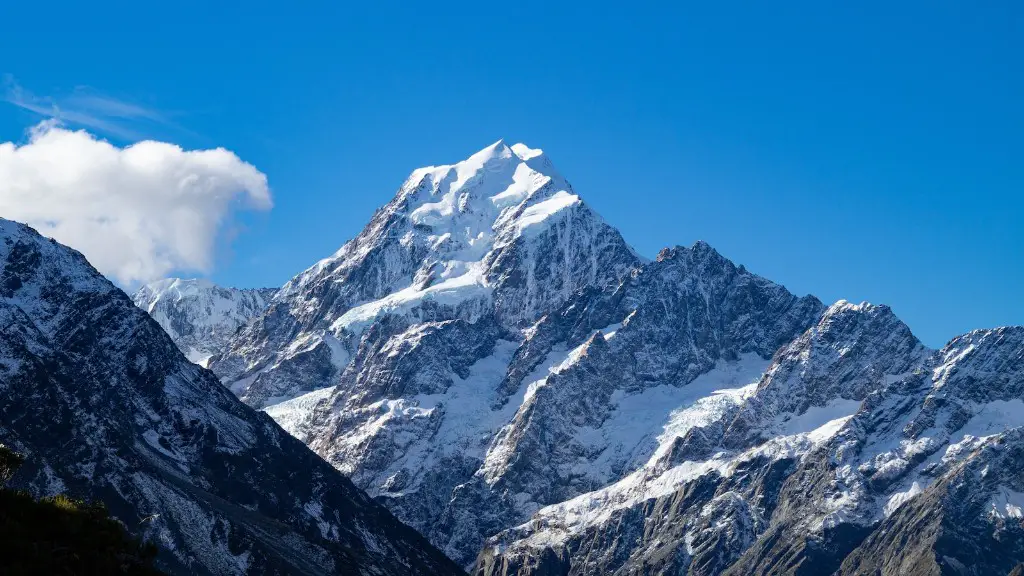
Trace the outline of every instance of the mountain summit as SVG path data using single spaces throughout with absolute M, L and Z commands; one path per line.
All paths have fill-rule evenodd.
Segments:
M 599 488 L 640 467 L 659 445 L 655 439 L 672 404 L 696 400 L 701 386 L 685 387 L 706 372 L 720 367 L 723 376 L 708 382 L 742 384 L 759 374 L 776 348 L 812 325 L 824 307 L 815 298 L 801 298 L 734 265 L 705 244 L 665 251 L 655 263 L 639 258 L 616 231 L 591 210 L 541 151 L 499 141 L 457 164 L 417 169 L 353 241 L 282 286 L 265 313 L 237 335 L 210 367 L 246 402 L 262 409 L 463 565 L 471 565 L 486 537 L 527 520 L 532 511 Z
M 617 232 L 587 206 L 541 151 L 520 144 L 510 147 L 499 141 L 456 164 L 415 169 L 390 202 L 375 213 L 368 226 L 334 255 L 319 262 L 284 285 L 266 313 L 240 335 L 211 366 L 250 406 L 264 407 L 332 383 L 357 354 L 361 336 L 379 320 L 388 316 L 424 319 L 460 319 L 472 323 L 487 315 L 509 329 L 522 327 L 581 288 L 611 286 L 640 260 Z M 286 346 L 279 338 L 288 333 Z

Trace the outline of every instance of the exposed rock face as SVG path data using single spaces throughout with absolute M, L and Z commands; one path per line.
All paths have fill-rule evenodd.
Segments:
M 816 565 L 858 574 L 869 564 L 884 573 L 947 573 L 950 568 L 936 569 L 927 559 L 972 565 L 981 559 L 969 557 L 996 531 L 1004 542 L 1006 556 L 989 556 L 1001 571 L 983 570 L 975 573 L 1006 573 L 1017 561 L 1020 524 L 1019 474 L 1000 472 L 1003 455 L 1011 459 L 1019 449 L 1019 427 L 1024 424 L 1024 388 L 1024 328 L 974 332 L 957 338 L 927 359 L 921 368 L 871 393 L 855 416 L 820 451 L 809 457 L 783 490 L 784 513 L 777 515 L 775 530 L 778 540 L 769 547 L 762 543 L 751 549 L 733 571 L 738 574 L 748 572 L 769 574 L 781 567 L 771 560 L 787 557 L 790 563 L 813 558 Z M 891 557 L 893 537 L 907 545 L 907 553 Z M 963 548 L 959 553 L 944 549 L 943 545 Z M 859 546 L 859 550 L 844 561 L 845 556 Z M 810 556 L 808 550 L 826 550 Z M 974 469 L 976 479 L 965 473 Z
M 719 389 L 747 385 L 762 371 L 777 342 L 789 340 L 814 321 L 822 306 L 815 298 L 795 298 L 783 288 L 738 269 L 703 243 L 691 249 L 679 248 L 663 253 L 658 261 L 643 266 L 613 292 L 579 297 L 537 323 L 512 357 L 493 404 L 513 415 L 492 436 L 480 469 L 453 493 L 439 524 L 428 531 L 433 541 L 461 561 L 458 551 L 478 548 L 481 538 L 526 520 L 529 512 L 602 487 L 638 469 L 657 449 L 666 425 L 684 427 L 687 421 L 673 421 L 671 412 Z M 723 408 L 715 404 L 709 413 Z
M 784 409 L 759 422 L 758 431 L 734 450 L 700 446 L 719 435 L 690 433 L 675 442 L 673 451 L 687 453 L 688 442 L 702 447 L 693 459 L 675 458 L 670 469 L 652 458 L 650 475 L 635 475 L 610 487 L 537 512 L 530 521 L 491 540 L 478 561 L 479 574 L 625 574 L 666 571 L 699 574 L 1000 574 L 1010 572 L 1024 557 L 1024 527 L 1021 522 L 1024 406 L 1024 328 L 975 332 L 955 339 L 941 351 L 927 354 L 911 340 L 891 336 L 904 332 L 895 325 L 873 337 L 907 353 L 904 361 L 877 353 L 864 373 L 885 375 L 876 387 L 851 406 L 841 395 L 803 407 L 806 398 L 791 392 L 795 414 Z M 748 400 L 722 419 L 724 431 L 774 402 L 772 380 L 782 374 L 789 355 L 780 352 Z M 880 326 L 877 307 L 832 307 L 818 326 L 796 340 L 818 351 L 826 349 L 828 317 L 837 312 L 871 316 L 855 322 L 862 326 Z M 849 373 L 829 354 L 810 354 L 798 375 L 784 380 L 802 391 L 819 382 L 826 365 L 832 365 L 832 382 Z M 838 345 L 840 351 L 868 335 L 851 330 L 853 338 Z M 716 543 L 711 560 L 699 544 L 709 538 Z M 784 435 L 794 431 L 794 422 L 811 431 L 802 438 Z M 715 526 L 701 525 L 702 516 L 716 509 Z M 735 504 L 724 510 L 714 507 L 723 499 Z M 852 384 L 844 391 L 869 390 Z M 720 437 L 730 445 L 730 433 Z
M 540 151 L 498 143 L 458 164 L 417 170 L 359 236 L 285 285 L 262 314 L 235 336 L 210 366 L 245 402 L 264 411 L 459 563 L 481 574 L 710 574 L 953 573 L 1007 573 L 1024 559 L 1018 548 L 1024 489 L 1012 472 L 1024 423 L 1021 327 L 964 334 L 939 351 L 926 349 L 888 307 L 841 301 L 827 308 L 814 297 L 799 297 L 727 260 L 704 243 L 664 250 L 653 263 L 638 257 L 617 233 L 588 208 Z
M 154 318 L 190 360 L 205 366 L 211 357 L 225 349 L 230 338 L 252 319 L 264 312 L 276 289 L 240 289 L 219 287 L 204 279 L 185 279 L 173 278 L 145 285 L 132 295 L 132 300 Z
M 832 402 L 859 402 L 891 380 L 920 366 L 929 352 L 888 307 L 865 304 L 855 305 L 842 300 L 827 309 L 816 326 L 777 351 L 773 363 L 760 382 L 756 393 L 747 401 L 727 428 L 724 444 L 733 447 L 743 447 L 762 442 L 779 435 L 777 416 L 781 414 L 804 414 L 810 409 L 820 409 Z
M 719 575 L 768 531 L 781 489 L 802 458 L 833 435 L 854 412 L 869 391 L 855 384 L 859 378 L 871 378 L 904 369 L 904 357 L 878 351 L 869 341 L 895 338 L 914 358 L 923 359 L 924 349 L 887 308 L 839 303 L 824 312 L 817 323 L 776 353 L 771 363 L 762 363 L 763 376 L 753 375 L 754 384 L 732 392 L 734 402 L 715 402 L 715 395 L 700 398 L 674 415 L 649 459 L 633 473 L 604 488 L 537 511 L 529 522 L 494 537 L 481 555 L 478 566 L 479 573 L 542 573 L 551 570 L 581 574 L 632 573 L 642 567 L 649 570 Z M 842 352 L 856 349 L 871 350 L 875 355 L 850 356 Z M 556 565 L 537 561 L 558 558 Z M 821 385 L 826 382 L 840 384 L 833 388 Z M 844 326 L 842 335 L 833 329 Z
M 208 371 L 188 361 L 159 326 L 123 293 L 97 273 L 79 253 L 42 237 L 26 226 L 0 219 L 0 438 L 28 458 L 11 482 L 40 496 L 64 493 L 105 502 L 126 527 L 159 545 L 161 568 L 180 574 L 458 574 L 460 569 L 267 417 L 242 404 Z

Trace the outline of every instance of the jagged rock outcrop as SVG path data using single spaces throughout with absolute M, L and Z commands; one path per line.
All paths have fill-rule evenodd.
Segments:
M 882 373 L 878 386 L 852 406 L 840 394 L 827 403 L 827 411 L 791 391 L 796 413 L 775 412 L 772 423 L 762 420 L 760 429 L 775 432 L 756 435 L 735 452 L 721 446 L 704 451 L 705 457 L 668 462 L 653 459 L 644 469 L 611 486 L 538 511 L 531 520 L 492 539 L 477 561 L 478 574 L 621 574 L 675 572 L 694 574 L 1006 574 L 1024 558 L 1020 469 L 1024 452 L 1024 327 L 974 332 L 954 339 L 943 350 L 927 353 L 913 340 L 897 339 L 912 365 L 907 372 L 891 374 L 908 366 L 882 354 L 865 374 Z M 858 326 L 884 325 L 868 306 L 834 305 L 817 326 L 796 340 L 812 351 L 831 348 L 825 328 L 834 312 L 861 314 Z M 750 409 L 762 410 L 772 402 L 772 381 L 792 357 L 780 352 L 748 400 L 723 417 L 724 429 Z M 823 367 L 805 366 L 784 381 L 803 391 L 821 380 Z M 701 525 L 701 516 L 723 498 L 733 504 L 719 513 L 713 531 Z M 852 374 L 827 354 L 800 356 L 807 364 L 819 359 L 839 374 Z M 852 329 L 840 350 L 857 341 L 864 343 L 866 334 Z M 698 544 L 709 537 L 716 543 L 712 562 Z M 873 336 L 880 343 L 903 331 L 888 329 Z M 794 425 L 811 431 L 793 438 Z
M 758 543 L 734 568 L 734 573 L 778 574 L 782 568 L 771 559 L 787 557 L 794 574 L 810 565 L 856 574 L 870 567 L 884 573 L 956 573 L 958 564 L 979 566 L 977 573 L 1005 573 L 1020 561 L 1021 505 L 1021 434 L 1024 423 L 1024 327 L 977 331 L 955 338 L 909 374 L 871 393 L 858 413 L 818 453 L 807 459 L 782 491 L 783 511 L 775 520 L 775 541 Z M 892 556 L 894 538 L 908 549 L 904 555 Z

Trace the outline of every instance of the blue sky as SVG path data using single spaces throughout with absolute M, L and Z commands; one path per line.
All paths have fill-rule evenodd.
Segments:
M 76 3 L 57 0 L 44 9 L 30 3 L 5 3 L 0 19 L 11 24 L 0 37 L 0 74 L 37 100 L 60 102 L 65 121 L 122 145 L 145 137 L 193 148 L 225 147 L 266 174 L 275 199 L 272 211 L 243 213 L 233 241 L 218 252 L 213 280 L 239 286 L 278 285 L 354 236 L 416 166 L 455 162 L 499 138 L 544 148 L 577 190 L 642 253 L 651 257 L 663 246 L 706 240 L 729 258 L 800 293 L 890 304 L 927 344 L 935 346 L 968 329 L 1024 322 L 1024 199 L 1024 5 L 1018 2 L 703 3 L 599 5 L 592 3 L 361 3 L 198 3 Z M 26 129 L 41 120 L 40 112 L 9 104 L 0 106 L 0 141 L 24 141 Z

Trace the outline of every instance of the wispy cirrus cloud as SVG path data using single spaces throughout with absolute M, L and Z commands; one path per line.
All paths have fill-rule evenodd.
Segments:
M 33 93 L 19 84 L 14 77 L 8 74 L 2 78 L 2 99 L 10 104 L 44 117 L 58 120 L 61 124 L 88 128 L 115 137 L 131 140 L 143 139 L 146 126 L 156 125 L 181 129 L 174 121 L 172 114 L 102 94 L 89 88 L 80 87 L 65 95 L 55 96 L 41 96 Z

